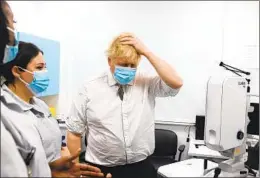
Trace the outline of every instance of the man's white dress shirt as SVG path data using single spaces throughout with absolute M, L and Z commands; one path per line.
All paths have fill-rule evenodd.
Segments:
M 117 94 L 118 88 L 119 88 L 110 71 L 109 71 L 87 82 L 82 86 L 73 102 L 70 114 L 66 122 L 67 127 L 70 132 L 81 134 L 86 133 L 87 141 L 85 160 L 92 163 L 109 167 L 134 163 L 144 160 L 153 153 L 155 145 L 154 125 L 155 97 L 162 97 L 175 96 L 179 90 L 171 88 L 162 81 L 159 76 L 149 76 L 138 71 L 134 81 L 124 87 L 124 96 L 122 102 Z

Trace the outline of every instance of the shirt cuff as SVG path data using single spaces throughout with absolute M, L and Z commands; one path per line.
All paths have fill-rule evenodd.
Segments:
M 80 134 L 82 135 L 85 131 L 85 127 L 83 127 L 82 128 L 81 123 L 77 123 L 77 122 L 71 120 L 71 118 L 68 118 L 66 121 L 66 126 L 69 132 L 75 133 L 76 134 Z

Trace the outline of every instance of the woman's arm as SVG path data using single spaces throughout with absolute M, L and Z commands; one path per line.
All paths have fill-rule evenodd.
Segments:
M 68 163 L 64 163 L 64 161 L 61 161 L 65 158 L 63 157 L 69 157 L 71 155 L 69 151 L 68 147 L 61 147 L 61 158 L 54 161 L 49 164 L 51 168 L 51 169 L 55 170 L 53 169 L 59 169 L 57 170 L 64 169 L 65 169 L 69 167 L 69 163 L 67 162 Z

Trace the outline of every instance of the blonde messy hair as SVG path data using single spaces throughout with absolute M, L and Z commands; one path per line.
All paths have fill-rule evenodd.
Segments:
M 123 58 L 127 60 L 127 61 L 131 63 L 138 64 L 141 58 L 141 56 L 136 50 L 133 46 L 129 45 L 124 45 L 120 43 L 120 39 L 122 34 L 121 34 L 115 38 L 110 45 L 107 51 L 106 52 L 107 56 L 112 60 L 114 60 L 116 58 Z

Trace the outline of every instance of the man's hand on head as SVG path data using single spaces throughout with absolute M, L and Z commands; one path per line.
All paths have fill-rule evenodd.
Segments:
M 162 60 L 151 52 L 141 41 L 132 34 L 130 33 L 124 33 L 119 37 L 120 39 L 120 43 L 124 45 L 132 45 L 140 55 L 144 55 L 156 70 L 159 76 L 166 84 L 172 88 L 177 89 L 179 89 L 182 85 L 182 80 L 181 78 L 173 68 L 173 67 L 166 62 L 167 61 Z
M 130 45 L 134 47 L 139 54 L 146 56 L 149 51 L 147 47 L 142 43 L 140 39 L 137 38 L 134 34 L 128 33 L 124 33 L 119 37 L 120 39 L 120 43 L 124 45 Z

